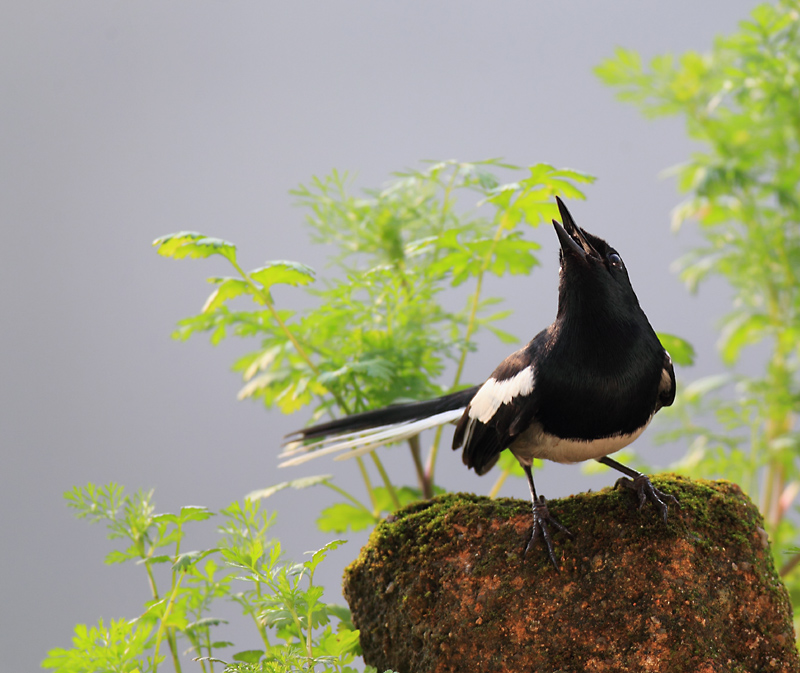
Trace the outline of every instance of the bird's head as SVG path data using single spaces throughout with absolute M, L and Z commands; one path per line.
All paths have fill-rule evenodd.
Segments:
M 578 227 L 561 199 L 556 198 L 562 221 L 552 220 L 561 245 L 560 256 L 559 317 L 568 309 L 573 313 L 580 312 L 583 316 L 604 315 L 609 318 L 616 316 L 622 318 L 642 313 L 620 254 L 605 241 Z

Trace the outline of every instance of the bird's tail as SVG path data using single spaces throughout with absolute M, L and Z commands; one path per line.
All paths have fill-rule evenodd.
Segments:
M 391 406 L 345 417 L 306 428 L 290 434 L 284 438 L 284 449 L 279 457 L 286 459 L 279 466 L 296 465 L 320 456 L 351 449 L 335 459 L 338 460 L 360 456 L 380 446 L 408 439 L 427 429 L 458 420 L 466 407 L 480 387 L 477 386 L 431 400 Z

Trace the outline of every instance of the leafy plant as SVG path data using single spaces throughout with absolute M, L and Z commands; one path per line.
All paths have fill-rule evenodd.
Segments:
M 537 244 L 522 238 L 522 226 L 557 217 L 553 196 L 583 197 L 576 185 L 593 180 L 584 174 L 538 163 L 516 182 L 501 184 L 494 172 L 520 170 L 496 161 L 469 164 L 447 161 L 398 175 L 386 189 L 351 195 L 346 177 L 335 172 L 294 192 L 308 210 L 313 239 L 336 246 L 337 275 L 320 282 L 315 271 L 298 262 L 274 261 L 248 272 L 240 266 L 234 244 L 194 232 L 179 232 L 154 241 L 160 255 L 177 259 L 222 256 L 236 275 L 210 278 L 214 288 L 199 314 L 181 321 L 174 336 L 184 339 L 198 332 L 209 332 L 213 344 L 230 335 L 259 340 L 256 349 L 235 363 L 245 382 L 239 397 L 256 399 L 287 414 L 313 404 L 315 416 L 345 414 L 402 401 L 439 395 L 461 386 L 465 362 L 479 329 L 488 329 L 505 342 L 515 340 L 495 324 L 508 313 L 494 310 L 498 300 L 483 295 L 485 275 L 528 274 L 535 265 Z M 360 454 L 355 459 L 365 482 L 366 502 L 334 484 L 330 475 L 306 476 L 261 489 L 220 512 L 222 541 L 216 546 L 185 552 L 186 529 L 215 515 L 202 507 L 183 507 L 178 514 L 155 514 L 151 492 L 125 496 L 120 486 L 76 488 L 65 496 L 80 518 L 106 522 L 109 538 L 126 540 L 126 545 L 108 554 L 106 563 L 137 561 L 147 574 L 152 595 L 139 618 L 77 627 L 73 649 L 52 649 L 43 665 L 61 673 L 92 671 L 153 671 L 169 655 L 176 671 L 181 671 L 178 643 L 184 638 L 205 673 L 223 664 L 226 671 L 351 671 L 360 646 L 347 609 L 322 602 L 323 588 L 313 583 L 317 567 L 340 541 L 330 542 L 301 564 L 283 563 L 279 542 L 266 538 L 272 520 L 257 504 L 286 488 L 326 486 L 344 499 L 321 513 L 318 524 L 323 533 L 370 527 L 386 512 L 436 492 L 435 467 L 442 434 L 437 432 L 424 457 L 418 436 L 408 442 L 418 481 L 414 487 L 393 484 L 375 451 L 369 454 L 379 485 Z M 237 652 L 225 663 L 218 652 L 234 645 L 216 636 L 224 622 L 212 615 L 218 600 L 235 601 L 257 632 L 258 647 Z M 286 285 L 305 288 L 318 302 L 305 312 L 280 308 L 272 292 Z M 469 286 L 463 311 L 446 311 L 440 297 L 447 286 Z M 689 345 L 674 336 L 660 335 L 678 362 L 691 357 Z M 520 472 L 516 461 L 504 455 L 493 496 L 508 476 Z M 449 359 L 456 373 L 449 385 L 437 383 Z M 465 210 L 457 197 L 470 194 L 477 202 L 474 210 Z
M 144 567 L 152 593 L 142 614 L 134 620 L 113 620 L 107 627 L 101 619 L 96 627 L 76 626 L 72 649 L 51 649 L 42 665 L 59 673 L 94 673 L 99 670 L 126 673 L 154 671 L 165 658 L 161 646 L 165 642 L 175 671 L 181 671 L 178 641 L 185 638 L 204 672 L 213 673 L 216 663 L 229 671 L 327 671 L 339 673 L 356 673 L 351 664 L 359 653 L 358 631 L 353 627 L 348 608 L 322 602 L 323 588 L 313 583 L 316 569 L 329 551 L 344 543 L 338 539 L 327 544 L 302 563 L 284 563 L 279 542 L 266 537 L 274 516 L 268 516 L 254 499 L 236 502 L 220 512 L 222 540 L 218 546 L 190 552 L 181 551 L 186 535 L 186 527 L 215 515 L 203 507 L 183 507 L 178 514 L 155 514 L 151 492 L 125 496 L 121 487 L 113 483 L 101 488 L 90 484 L 64 494 L 79 518 L 106 522 L 109 539 L 125 539 L 127 547 L 109 552 L 105 563 L 136 562 Z M 234 644 L 214 638 L 215 629 L 225 622 L 210 615 L 215 602 L 221 600 L 237 602 L 255 627 L 260 648 L 234 653 L 230 664 L 217 657 L 219 651 Z M 157 569 L 162 567 L 170 588 L 161 594 Z
M 405 401 L 434 397 L 461 387 L 465 363 L 479 329 L 488 329 L 506 343 L 516 340 L 495 324 L 509 313 L 493 309 L 500 300 L 484 296 L 483 286 L 486 275 L 528 274 L 537 263 L 538 244 L 523 238 L 523 224 L 535 226 L 558 216 L 553 197 L 583 198 L 576 185 L 594 180 L 583 173 L 542 164 L 531 166 L 517 181 L 501 184 L 497 171 L 520 173 L 520 169 L 493 160 L 479 163 L 439 162 L 419 171 L 399 172 L 386 188 L 353 195 L 346 175 L 334 172 L 292 192 L 309 213 L 307 219 L 313 240 L 333 246 L 336 274 L 319 283 L 316 272 L 298 262 L 274 261 L 247 273 L 239 266 L 234 244 L 188 231 L 157 238 L 154 244 L 161 255 L 178 259 L 220 255 L 228 260 L 237 275 L 208 279 L 216 286 L 198 315 L 182 320 L 174 336 L 181 339 L 207 331 L 215 344 L 231 333 L 240 337 L 256 337 L 261 345 L 234 364 L 245 380 L 239 398 L 254 398 L 288 413 L 313 404 L 314 417 L 352 413 Z M 442 435 L 437 431 L 425 456 L 417 436 L 408 441 L 417 479 L 415 487 L 394 485 L 375 451 L 368 453 L 380 485 L 359 452 L 347 452 L 339 458 L 354 457 L 364 481 L 367 501 L 340 491 L 347 500 L 323 512 L 319 525 L 323 530 L 340 531 L 370 527 L 385 513 L 421 497 L 431 497 L 436 491 L 435 468 Z M 318 305 L 303 312 L 279 308 L 272 292 L 279 285 L 305 286 Z M 448 311 L 440 301 L 443 289 L 469 283 L 470 290 L 463 311 Z M 454 363 L 455 373 L 449 384 L 439 384 L 446 360 Z M 230 301 L 244 297 L 254 301 L 255 308 L 232 309 Z M 514 469 L 508 463 L 498 479 L 500 484 Z M 460 201 L 471 196 L 473 209 L 468 211 Z M 315 482 L 336 489 L 328 477 Z M 312 453 L 294 460 L 300 462 L 316 455 Z
M 800 15 L 796 2 L 782 0 L 774 5 L 759 5 L 733 35 L 718 38 L 709 54 L 689 52 L 676 59 L 669 55 L 657 56 L 645 68 L 636 52 L 621 49 L 596 70 L 602 80 L 617 90 L 620 99 L 633 103 L 648 116 L 678 115 L 685 118 L 687 133 L 703 147 L 674 170 L 680 189 L 689 196 L 673 213 L 673 225 L 677 230 L 687 219 L 696 220 L 705 243 L 679 261 L 680 275 L 693 291 L 709 276 L 722 277 L 735 292 L 734 309 L 723 319 L 718 349 L 730 372 L 696 381 L 684 389 L 674 413 L 681 425 L 672 436 L 688 436 L 693 442 L 680 468 L 693 475 L 718 475 L 737 481 L 759 505 L 765 517 L 777 564 L 788 585 L 796 606 L 800 606 L 800 583 L 797 518 L 788 516 L 800 488 L 800 437 L 796 424 L 800 387 L 798 377 L 800 334 L 800 110 Z M 744 348 L 757 345 L 764 359 L 759 374 L 748 374 L 741 365 Z

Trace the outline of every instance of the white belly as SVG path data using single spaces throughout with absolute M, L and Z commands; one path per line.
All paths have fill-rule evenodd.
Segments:
M 631 443 L 642 433 L 649 423 L 649 419 L 646 424 L 632 433 L 591 440 L 563 439 L 544 433 L 540 425 L 534 423 L 512 443 L 509 448 L 521 463 L 531 465 L 533 458 L 544 459 L 561 463 L 574 463 L 592 459 L 597 459 L 615 452 Z

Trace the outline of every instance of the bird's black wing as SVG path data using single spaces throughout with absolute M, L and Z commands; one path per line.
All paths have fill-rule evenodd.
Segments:
M 467 467 L 472 468 L 480 475 L 484 474 L 494 465 L 502 451 L 507 448 L 517 436 L 528 428 L 535 413 L 537 396 L 535 390 L 536 373 L 534 367 L 536 347 L 534 342 L 506 358 L 474 395 L 457 425 L 453 440 L 453 450 L 463 445 L 462 460 Z

